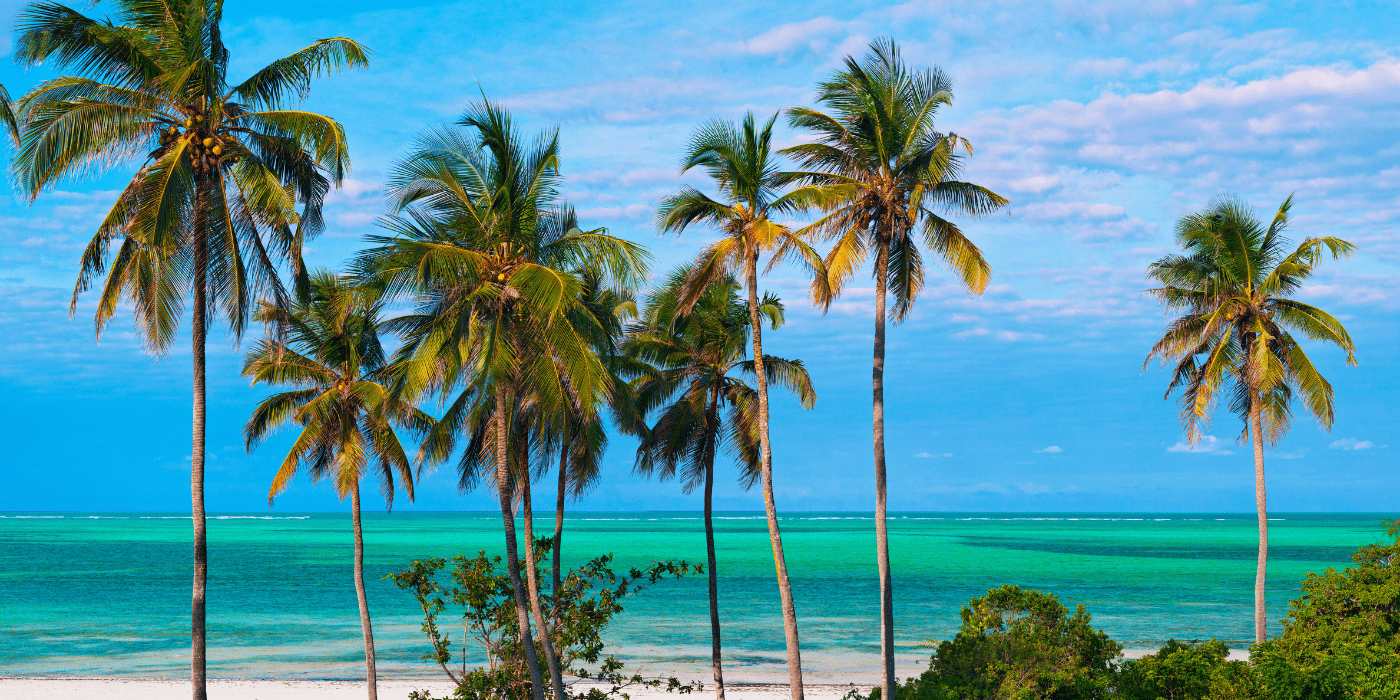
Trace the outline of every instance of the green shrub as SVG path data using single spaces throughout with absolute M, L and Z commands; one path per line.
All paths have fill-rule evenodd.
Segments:
M 1081 604 L 1073 615 L 1052 595 L 1005 585 L 973 600 L 961 610 L 962 627 L 953 640 L 940 642 L 930 661 L 930 669 L 896 689 L 896 700 L 1095 700 L 1109 697 L 1114 675 L 1114 662 L 1121 654 L 1121 646 L 1090 626 L 1091 617 Z M 872 691 L 871 700 L 879 699 L 879 688 Z
M 1169 640 L 1159 652 L 1124 662 L 1116 687 L 1125 699 L 1132 700 L 1202 700 L 1210 695 L 1213 674 L 1216 669 L 1225 665 L 1229 650 L 1223 642 L 1213 639 L 1205 643 L 1193 644 Z
M 1393 544 L 1364 546 L 1351 556 L 1355 565 L 1340 572 L 1330 568 L 1322 574 L 1309 574 L 1302 584 L 1303 596 L 1292 601 L 1281 636 L 1254 647 L 1250 660 L 1260 674 L 1272 700 L 1372 700 L 1400 698 L 1400 523 L 1393 523 L 1388 534 L 1397 538 Z
M 1223 642 L 1213 639 L 1203 643 L 1184 643 L 1170 639 L 1158 653 L 1123 662 L 1116 685 L 1119 696 L 1125 700 L 1252 700 L 1263 697 L 1260 678 L 1248 662 L 1227 660 L 1229 649 Z
M 474 559 L 459 555 L 450 562 L 441 558 L 413 561 L 409 568 L 386 577 L 415 597 L 423 613 L 422 630 L 432 649 L 421 658 L 437 664 L 456 686 L 453 700 L 524 700 L 532 696 L 508 569 L 502 565 L 501 557 L 488 557 L 481 551 Z M 553 644 L 564 675 L 598 684 L 585 694 L 570 694 L 569 700 L 602 700 L 613 697 L 625 699 L 628 695 L 619 691 L 629 686 L 660 687 L 684 693 L 703 688 L 699 683 L 684 684 L 675 678 L 651 678 L 624 673 L 622 663 L 613 656 L 603 657 L 602 631 L 623 608 L 620 601 L 665 578 L 703 572 L 701 568 L 682 562 L 662 562 L 620 574 L 611 569 L 611 554 L 597 558 L 565 576 L 557 599 L 548 588 L 540 592 L 540 605 L 549 625 Z M 476 640 L 487 660 L 486 666 L 473 667 L 468 662 L 463 642 L 453 642 L 447 629 L 458 628 Z M 538 538 L 534 545 L 541 580 L 550 580 L 544 565 L 552 548 L 552 538 Z M 434 700 L 429 693 L 415 690 L 410 700 Z M 545 658 L 539 639 L 534 640 L 541 667 Z M 439 624 L 439 616 L 455 607 L 444 626 Z

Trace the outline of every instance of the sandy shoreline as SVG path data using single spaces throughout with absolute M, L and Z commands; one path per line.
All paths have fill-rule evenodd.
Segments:
M 104 700 L 183 700 L 190 696 L 189 681 L 173 679 L 15 677 L 0 676 L 0 698 L 7 700 L 46 700 L 70 697 L 80 698 L 95 697 Z M 218 679 L 209 681 L 208 691 L 211 700 L 352 700 L 365 697 L 364 681 L 342 680 L 264 680 Z M 783 700 L 790 695 L 778 668 L 768 668 L 751 679 L 736 678 L 727 673 L 726 700 Z M 378 685 L 379 696 L 384 700 L 405 700 L 413 690 L 427 690 L 439 697 L 448 696 L 453 689 L 450 683 L 431 678 L 391 678 L 383 678 Z M 850 676 L 838 672 L 806 686 L 806 696 L 814 700 L 839 700 L 852 689 L 868 691 L 870 683 L 833 682 L 855 680 Z M 706 690 L 687 695 L 646 688 L 627 690 L 632 700 L 700 700 L 713 697 L 713 689 L 706 676 Z M 1235 649 L 1230 652 L 1230 659 L 1248 660 L 1248 651 Z M 1156 650 L 1125 650 L 1125 658 L 1136 658 Z
M 189 681 L 172 680 L 79 678 L 0 678 L 0 696 L 8 700 L 49 700 L 53 698 L 100 698 L 104 700 L 184 700 L 190 696 Z M 365 684 L 360 681 L 210 680 L 208 686 L 209 699 L 214 700 L 352 700 L 365 697 Z M 412 690 L 429 690 L 439 697 L 450 695 L 452 684 L 437 681 L 388 679 L 378 682 L 378 695 L 383 700 L 405 700 Z M 779 684 L 726 685 L 726 700 L 782 700 L 789 696 L 787 685 Z M 705 691 L 688 695 L 671 693 L 658 689 L 634 689 L 629 692 L 632 700 L 672 700 L 713 698 L 713 689 L 708 684 Z M 805 695 L 813 700 L 838 700 L 851 689 L 851 685 L 807 685 Z

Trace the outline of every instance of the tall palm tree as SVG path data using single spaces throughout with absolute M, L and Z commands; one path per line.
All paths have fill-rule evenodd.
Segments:
M 731 453 L 741 470 L 741 483 L 748 489 L 761 477 L 759 404 L 757 392 L 735 374 L 754 373 L 756 364 L 747 358 L 751 315 L 738 294 L 740 286 L 731 274 L 717 278 L 685 314 L 678 307 L 692 270 L 683 266 L 670 277 L 668 284 L 650 295 L 641 324 L 630 331 L 624 346 L 627 354 L 656 367 L 636 379 L 635 394 L 640 411 L 661 410 L 654 427 L 647 431 L 637 451 L 636 471 L 647 476 L 657 475 L 663 480 L 679 477 L 687 494 L 703 483 L 703 503 L 708 562 L 712 658 L 717 700 L 725 699 L 723 675 L 712 506 L 715 455 L 720 449 Z M 805 409 L 814 406 L 817 397 L 802 361 L 769 356 L 765 358 L 766 379 L 797 393 Z M 758 309 L 774 330 L 784 323 L 784 307 L 776 297 L 766 293 Z
M 1333 390 L 1289 331 L 1343 348 L 1348 364 L 1355 365 L 1354 344 L 1343 325 L 1327 312 L 1292 298 L 1328 253 L 1334 259 L 1352 254 L 1354 245 L 1335 237 L 1305 238 L 1294 250 L 1285 235 L 1293 197 L 1289 195 L 1266 228 L 1246 205 L 1234 197 L 1218 197 L 1206 210 L 1187 215 L 1177 222 L 1176 239 L 1184 252 L 1163 257 L 1148 267 L 1148 277 L 1162 286 L 1146 290 L 1173 312 L 1179 312 L 1143 363 L 1144 371 L 1153 358 L 1176 363 L 1165 398 L 1180 390 L 1180 417 L 1191 445 L 1197 441 L 1223 391 L 1228 393 L 1229 407 L 1245 424 L 1239 440 L 1252 439 L 1258 525 L 1258 548 L 1254 598 L 1255 640 L 1262 643 L 1266 638 L 1265 588 L 1268 542 L 1264 460 L 1264 444 L 1276 444 L 1290 427 L 1294 394 L 1300 394 L 1304 408 L 1328 431 L 1334 420 Z
M 607 374 L 589 341 L 593 333 L 576 326 L 580 279 L 572 270 L 593 266 L 631 285 L 645 273 L 647 257 L 642 248 L 600 232 L 550 225 L 548 218 L 557 215 L 558 133 L 546 132 L 529 144 L 523 143 L 506 111 L 484 100 L 468 109 L 456 126 L 429 130 L 389 178 L 395 215 L 385 223 L 395 235 L 375 238 L 379 246 L 362 254 L 357 264 L 361 275 L 381 281 L 391 293 L 410 296 L 419 308 L 394 323 L 406 341 L 398 356 L 403 369 L 399 390 L 410 396 L 432 390 L 448 404 L 436 429 L 424 442 L 421 459 L 432 464 L 449 458 L 461 436 L 491 425 L 493 475 L 482 474 L 481 452 L 468 446 L 459 462 L 459 485 L 466 491 L 485 477 L 495 479 L 502 514 L 510 575 L 534 698 L 543 699 L 543 684 L 528 617 L 533 610 L 557 698 L 565 698 L 562 677 L 541 610 L 532 547 L 526 546 L 526 565 L 520 566 L 513 504 L 532 475 L 512 469 L 528 451 L 513 446 L 511 436 L 530 433 L 515 428 L 517 407 L 529 406 L 540 415 L 558 415 L 566 409 L 568 392 L 591 396 L 602 390 Z M 529 510 L 524 521 L 528 543 L 533 531 Z M 522 567 L 529 581 L 529 595 L 519 577 Z
M 905 65 L 893 40 L 874 41 L 863 61 L 847 56 L 843 68 L 818 86 L 817 100 L 831 112 L 799 107 L 788 111 L 790 125 L 811 132 L 816 139 L 781 151 L 799 161 L 806 170 L 782 175 L 780 181 L 801 183 L 793 195 L 819 205 L 827 213 L 801 233 L 816 240 L 835 240 L 824 260 L 827 276 L 813 281 L 813 298 L 827 308 L 873 250 L 874 255 L 875 323 L 872 377 L 877 556 L 881 593 L 882 694 L 890 699 L 895 683 L 893 595 L 886 522 L 886 467 L 884 429 L 884 377 L 887 294 L 894 293 L 894 308 L 887 316 L 897 323 L 906 318 L 924 284 L 923 256 L 918 241 L 948 264 L 971 292 L 980 294 L 987 286 L 992 270 L 980 251 L 956 224 L 940 216 L 939 209 L 980 216 L 1007 204 L 1008 200 L 983 187 L 957 180 L 972 147 L 961 137 L 936 131 L 934 121 L 939 107 L 951 103 L 950 81 L 939 69 L 914 70 Z
M 76 70 L 78 74 L 44 81 L 14 103 L 21 138 L 13 169 L 19 186 L 31 199 L 63 179 L 140 163 L 83 253 L 73 299 L 105 273 L 95 318 L 98 335 L 123 300 L 131 303 L 143 341 L 153 352 L 165 352 L 177 333 L 186 295 L 191 298 L 193 373 L 192 500 L 194 560 L 192 609 L 192 686 L 195 700 L 205 699 L 205 596 L 207 564 L 203 498 L 205 413 L 205 341 L 212 317 L 222 312 L 235 338 L 243 331 L 253 300 L 262 295 L 282 298 L 275 260 L 286 262 L 306 290 L 300 254 L 303 241 L 321 231 L 323 197 L 350 167 L 342 126 L 324 115 L 285 108 L 307 94 L 312 77 L 368 63 L 367 50 L 347 38 L 324 39 L 274 62 L 234 85 L 227 78 L 229 53 L 221 38 L 221 0 L 171 0 L 158 4 L 118 0 L 113 18 L 97 20 L 56 2 L 33 2 L 19 14 L 15 57 L 22 65 Z M 119 251 L 109 259 L 109 247 L 120 239 Z
M 678 299 L 680 313 L 687 313 L 713 282 L 738 271 L 747 285 L 757 392 L 761 483 L 782 608 L 792 700 L 803 700 L 800 644 L 796 613 L 774 501 L 767 384 L 760 325 L 757 261 L 765 252 L 771 255 L 768 267 L 791 257 L 822 274 L 820 257 L 784 225 L 770 219 L 770 215 L 797 212 L 810 203 L 791 194 L 779 195 L 779 170 L 770 145 L 776 114 L 760 129 L 751 112 L 738 127 L 721 119 L 708 122 L 693 135 L 681 167 L 682 173 L 699 167 L 715 182 L 719 201 L 692 187 L 684 187 L 661 201 L 656 218 L 660 231 L 680 233 L 693 224 L 707 224 L 721 231 L 724 237 L 702 250 L 691 268 Z
M 378 696 L 374 644 L 363 574 L 363 546 L 359 484 L 368 471 L 377 474 L 387 507 L 392 507 L 396 472 L 408 497 L 413 498 L 413 475 L 409 460 L 394 429 L 395 425 L 421 434 L 432 428 L 433 419 L 389 392 L 383 380 L 387 375 L 385 357 L 378 335 L 382 303 L 376 291 L 351 286 L 345 279 L 323 272 L 310 277 L 310 299 L 278 305 L 262 302 L 254 318 L 276 330 L 257 344 L 244 361 L 243 374 L 257 384 L 297 387 L 265 398 L 254 411 L 244 428 L 246 448 L 251 452 L 268 434 L 292 422 L 303 427 L 275 476 L 269 491 L 269 507 L 299 471 L 306 471 L 313 481 L 330 478 L 340 498 L 350 495 L 354 544 L 354 578 L 365 646 L 367 695 L 372 700 Z

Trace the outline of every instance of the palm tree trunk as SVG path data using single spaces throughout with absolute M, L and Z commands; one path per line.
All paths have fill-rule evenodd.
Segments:
M 758 309 L 756 260 L 757 252 L 751 246 L 746 253 L 746 269 L 756 383 L 759 396 L 761 478 L 764 501 L 782 608 L 790 685 L 790 700 L 804 700 L 799 637 L 795 607 L 785 560 L 774 498 L 772 473 L 767 384 L 762 351 L 760 315 Z
M 503 389 L 498 387 L 496 391 L 497 444 L 496 449 L 498 490 L 506 543 L 508 570 L 517 612 L 517 621 L 527 667 L 531 680 L 531 689 L 533 700 L 544 700 L 543 683 L 531 633 L 527 601 L 519 573 L 519 561 L 512 500 L 510 470 L 508 460 L 507 398 Z
M 566 494 L 568 482 L 567 473 L 569 446 L 569 439 L 567 425 L 561 444 L 561 448 L 556 505 L 552 558 L 552 585 L 556 602 L 562 594 L 561 569 L 561 547 Z
M 875 327 L 872 372 L 872 390 L 873 454 L 876 495 L 875 522 L 877 545 L 877 563 L 880 587 L 882 675 L 881 686 L 883 700 L 894 700 L 894 690 L 897 683 L 894 654 L 894 627 L 892 581 L 886 518 L 887 492 L 883 405 L 883 380 L 885 359 L 886 303 L 889 243 L 885 241 L 879 243 L 876 261 Z
M 707 435 L 704 496 L 704 517 L 707 551 L 710 620 L 712 635 L 712 666 L 716 689 L 716 700 L 725 700 L 725 692 L 722 667 L 721 634 L 718 601 L 716 560 L 712 514 L 712 500 L 714 476 L 715 427 L 713 421 Z M 712 393 L 710 416 L 716 416 L 715 389 Z
M 538 576 L 533 545 L 533 516 L 529 465 L 522 463 L 520 481 L 522 493 L 523 523 L 527 545 L 526 550 L 526 568 L 530 602 L 539 632 L 541 644 L 545 655 L 556 700 L 567 700 L 562 681 L 562 673 L 554 649 L 549 629 L 540 600 Z
M 354 539 L 354 580 L 358 602 L 365 651 L 367 692 L 369 700 L 377 700 L 377 679 L 374 644 L 363 571 L 363 544 L 359 486 L 357 482 L 352 491 L 352 523 Z
M 204 229 L 198 219 L 202 206 L 197 206 L 196 235 L 193 288 L 192 332 L 193 382 L 193 419 L 191 461 L 191 487 L 193 543 L 193 584 L 191 614 L 191 679 L 193 700 L 207 700 L 206 675 L 206 593 L 208 569 L 204 488 L 206 401 L 206 363 L 205 350 L 207 335 L 206 305 L 207 285 L 207 252 L 203 238 L 198 234 Z
M 1268 542 L 1267 512 L 1260 398 L 1258 389 L 1251 388 L 1250 427 L 1253 442 L 1258 530 L 1258 547 L 1254 593 L 1254 607 L 1255 639 L 1256 643 L 1265 642 L 1267 634 L 1267 616 L 1265 606 L 1265 594 Z

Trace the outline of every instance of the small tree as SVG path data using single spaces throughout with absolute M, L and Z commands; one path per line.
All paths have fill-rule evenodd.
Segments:
M 1011 585 L 989 590 L 986 596 L 974 599 L 961 610 L 962 628 L 953 640 L 938 643 L 927 671 L 895 690 L 896 700 L 1094 700 L 1110 697 L 1115 674 L 1114 661 L 1121 656 L 1122 647 L 1103 632 L 1090 628 L 1091 617 L 1081 604 L 1073 615 L 1052 595 Z M 880 698 L 880 688 L 875 688 L 870 700 Z
M 386 577 L 415 596 L 424 617 L 422 629 L 432 648 L 422 659 L 437 663 L 458 688 L 450 697 L 456 700 L 521 700 L 533 696 L 531 679 L 516 614 L 512 578 L 500 559 L 480 552 L 473 558 L 457 556 L 449 562 L 442 558 L 416 560 L 406 569 Z M 571 572 L 563 580 L 556 596 L 541 592 L 540 604 L 550 622 L 548 628 L 562 672 L 578 680 L 597 683 L 586 692 L 556 700 L 603 700 L 610 697 L 629 698 L 622 690 L 630 686 L 659 687 L 686 693 L 703 687 L 699 684 L 685 684 L 673 677 L 663 679 L 624 674 L 622 663 L 612 655 L 605 656 L 601 632 L 623 608 L 621 601 L 664 579 L 702 572 L 704 567 L 670 560 L 618 575 L 611 567 L 612 555 L 604 555 Z M 455 643 L 438 619 L 450 606 L 461 610 L 462 642 Z M 486 665 L 472 668 L 467 661 L 467 640 L 473 637 L 487 658 Z M 535 560 L 543 568 L 554 541 L 542 537 L 534 542 Z M 433 700 L 426 692 L 414 692 L 411 700 Z
M 1159 652 L 1125 662 L 1116 685 L 1119 695 L 1125 700 L 1238 700 L 1258 697 L 1258 677 L 1244 661 L 1228 661 L 1229 647 L 1215 638 L 1203 643 L 1183 643 L 1172 639 Z

